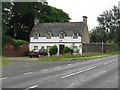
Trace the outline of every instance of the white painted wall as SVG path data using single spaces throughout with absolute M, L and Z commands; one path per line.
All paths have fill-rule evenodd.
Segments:
M 65 39 L 59 39 L 59 37 L 53 37 L 50 39 L 46 39 L 46 37 L 39 37 L 38 39 L 34 39 L 34 37 L 31 37 L 30 40 L 29 49 L 31 52 L 34 48 L 34 46 L 38 46 L 38 49 L 42 49 L 40 48 L 44 46 L 44 47 L 46 50 L 48 45 L 49 46 L 57 45 L 58 49 L 58 54 L 56 55 L 59 55 L 59 45 L 63 45 L 67 46 L 71 48 L 72 48 L 74 44 L 75 47 L 76 45 L 79 50 L 79 53 L 82 54 L 82 48 L 81 37 L 78 37 L 78 39 L 74 39 L 71 37 L 65 37 Z

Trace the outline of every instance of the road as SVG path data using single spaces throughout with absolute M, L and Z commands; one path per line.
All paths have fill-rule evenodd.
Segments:
M 40 70 L 39 70 L 28 72 L 21 74 L 13 76 L 3 77 L 0 80 L 2 80 L 2 88 L 23 88 L 25 89 L 23 90 L 28 90 L 34 88 L 118 88 L 118 55 L 114 55 L 116 56 L 112 56 L 98 59 L 82 61 L 82 62 L 68 63 L 61 65 L 44 69 Z

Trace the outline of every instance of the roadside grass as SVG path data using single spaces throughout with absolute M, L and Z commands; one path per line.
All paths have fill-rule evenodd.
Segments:
M 3 57 L 0 61 L 0 67 L 6 65 L 8 65 L 10 62 L 8 59 Z
M 83 60 L 91 59 L 100 58 L 110 56 L 115 55 L 119 53 L 118 51 L 111 51 L 113 52 L 99 53 L 93 53 L 89 54 L 77 55 L 65 55 L 55 56 L 47 57 L 43 57 L 38 60 L 42 61 L 59 61 L 72 60 L 81 60 L 85 59 Z

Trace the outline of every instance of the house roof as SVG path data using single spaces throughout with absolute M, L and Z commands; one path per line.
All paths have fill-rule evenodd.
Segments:
M 64 31 L 66 34 L 66 36 L 70 36 L 74 33 L 72 32 L 78 32 L 80 36 L 81 34 L 82 36 L 83 29 L 84 31 L 84 26 L 83 22 L 66 22 L 62 23 L 39 23 L 38 25 L 34 26 L 32 31 L 31 32 L 30 36 L 33 36 L 37 33 L 39 33 L 41 37 L 42 37 L 46 36 L 46 32 L 50 31 L 50 33 L 51 31 L 53 36 L 58 36 L 60 32 L 60 31 Z

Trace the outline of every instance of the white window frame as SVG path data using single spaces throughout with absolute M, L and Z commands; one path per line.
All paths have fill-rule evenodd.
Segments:
M 50 31 L 46 33 L 46 39 L 51 39 L 52 35 L 52 33 Z M 48 36 L 48 34 L 49 34 L 49 35 Z

